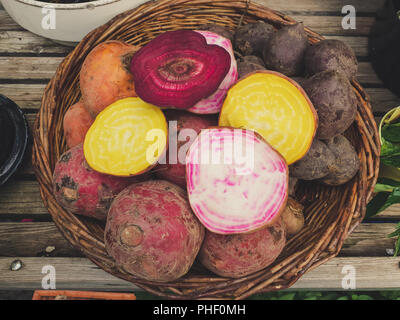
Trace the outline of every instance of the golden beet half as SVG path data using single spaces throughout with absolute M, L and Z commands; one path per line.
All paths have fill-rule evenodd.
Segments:
M 164 115 L 160 109 L 143 101 L 139 98 L 127 98 L 118 101 L 109 106 L 98 115 L 94 123 L 86 135 L 84 146 L 84 151 L 85 157 L 90 167 L 99 172 L 116 176 L 131 176 L 140 174 L 146 172 L 154 166 L 165 151 L 167 144 L 167 136 L 168 134 L 167 123 Z
M 302 88 L 295 82 L 289 78 L 279 73 L 270 71 L 258 71 L 242 79 L 229 90 L 220 114 L 219 125 L 253 130 L 257 132 L 277 150 L 282 154 L 288 164 L 292 164 L 303 157 L 310 148 L 318 126 L 318 119 L 317 114 L 311 102 Z

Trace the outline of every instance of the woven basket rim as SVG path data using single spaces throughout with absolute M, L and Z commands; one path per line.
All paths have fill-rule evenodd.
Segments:
M 219 0 L 211 2 L 204 0 L 160 0 L 147 2 L 135 9 L 122 13 L 105 24 L 89 33 L 60 64 L 55 75 L 46 87 L 33 132 L 34 140 L 32 160 L 35 173 L 39 183 L 41 196 L 57 227 L 67 240 L 86 255 L 90 260 L 104 270 L 120 278 L 131 282 L 151 293 L 172 299 L 221 298 L 231 297 L 241 299 L 255 293 L 289 288 L 307 271 L 311 270 L 334 257 L 339 253 L 345 239 L 361 222 L 365 215 L 366 205 L 371 196 L 378 176 L 380 147 L 378 131 L 367 94 L 356 80 L 351 81 L 358 100 L 358 111 L 356 120 L 348 135 L 357 142 L 359 156 L 362 164 L 360 171 L 356 178 L 344 188 L 330 188 L 305 184 L 302 188 L 301 201 L 309 203 L 310 222 L 316 223 L 314 230 L 307 228 L 303 235 L 313 244 L 305 247 L 295 244 L 295 239 L 287 244 L 295 253 L 283 257 L 266 269 L 246 277 L 235 279 L 222 278 L 214 275 L 190 274 L 174 282 L 165 284 L 136 279 L 119 268 L 106 253 L 101 233 L 101 226 L 94 225 L 84 219 L 68 213 L 57 204 L 52 193 L 52 172 L 56 161 L 66 146 L 60 134 L 61 123 L 57 121 L 72 103 L 70 96 L 77 98 L 76 85 L 77 77 L 73 62 L 82 61 L 90 49 L 99 43 L 107 40 L 108 32 L 119 30 L 116 34 L 136 21 L 144 21 L 156 13 L 169 15 L 171 11 L 180 9 L 184 12 L 196 9 L 203 10 L 210 15 L 206 19 L 212 19 L 209 10 L 231 14 L 236 26 L 247 19 L 263 20 L 276 26 L 297 22 L 284 14 L 261 5 L 244 0 L 235 1 Z M 320 35 L 305 27 L 311 44 L 324 39 Z M 322 237 L 317 239 L 317 230 L 318 226 L 323 229 Z M 329 217 L 325 221 L 317 213 L 322 211 Z M 68 97 L 59 103 L 61 93 Z M 332 212 L 337 211 L 339 215 L 332 220 Z M 74 77 L 64 77 L 74 70 Z M 193 19 L 191 15 L 181 19 Z

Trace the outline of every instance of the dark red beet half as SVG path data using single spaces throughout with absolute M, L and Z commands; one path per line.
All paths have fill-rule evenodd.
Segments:
M 187 109 L 194 106 L 198 102 L 214 93 L 229 72 L 231 61 L 230 54 L 223 48 L 217 45 L 208 45 L 204 36 L 192 30 L 178 30 L 164 33 L 154 39 L 136 53 L 132 60 L 131 69 L 134 79 L 136 93 L 143 100 L 156 106 L 170 108 Z

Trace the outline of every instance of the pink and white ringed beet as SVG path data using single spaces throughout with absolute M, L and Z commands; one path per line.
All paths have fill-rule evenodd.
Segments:
M 132 57 L 131 70 L 134 80 L 136 93 L 143 100 L 154 105 L 167 108 L 188 109 L 192 107 L 201 100 L 213 94 L 218 88 L 228 73 L 231 65 L 231 56 L 226 50 L 218 45 L 208 45 L 205 37 L 201 34 L 192 30 L 177 30 L 163 33 L 143 47 Z
M 124 178 L 106 175 L 97 172 L 90 168 L 85 159 L 82 144 L 74 147 L 62 155 L 56 165 L 53 177 L 53 182 L 54 194 L 57 201 L 64 209 L 72 213 L 94 218 L 101 220 L 105 220 L 110 206 L 116 195 L 132 183 L 142 181 L 145 177 L 138 177 Z
M 222 36 L 212 32 L 208 31 L 195 31 L 202 35 L 206 38 L 207 44 L 212 45 L 217 45 L 223 48 L 230 54 L 231 58 L 231 64 L 230 69 L 228 73 L 215 93 L 208 97 L 203 99 L 194 106 L 188 110 L 193 113 L 204 114 L 214 114 L 219 113 L 222 107 L 224 100 L 229 89 L 237 82 L 238 78 L 238 71 L 237 62 L 235 58 L 233 49 L 232 44 L 230 40 Z
M 220 235 L 206 231 L 206 235 L 201 249 L 199 255 L 199 259 L 204 266 L 211 271 L 223 277 L 238 278 L 243 277 L 261 270 L 272 264 L 281 253 L 286 243 L 286 237 L 284 225 L 279 218 L 275 223 L 270 226 L 249 234 Z
M 116 197 L 110 209 L 105 230 L 105 244 L 107 252 L 114 258 L 117 264 L 127 272 L 141 279 L 158 282 L 166 282 L 173 281 L 185 275 L 192 265 L 200 249 L 204 236 L 205 230 L 193 213 L 191 209 L 183 189 L 166 181 L 158 180 L 154 180 L 132 185 L 127 188 Z
M 158 165 L 154 170 L 157 176 L 161 179 L 169 181 L 186 189 L 186 169 L 185 167 L 186 153 L 192 143 L 200 131 L 209 127 L 216 126 L 218 123 L 218 119 L 212 115 L 200 115 L 194 114 L 181 110 L 165 110 L 164 113 L 169 123 L 169 149 L 166 153 L 166 158 L 164 163 Z M 173 126 L 172 121 L 177 121 Z
M 222 235 L 231 234 L 250 233 L 273 223 L 285 207 L 288 195 L 288 167 L 283 157 L 255 132 L 248 130 L 219 127 L 204 130 L 200 133 L 188 151 L 186 161 L 187 189 L 191 207 L 198 218 L 209 231 Z

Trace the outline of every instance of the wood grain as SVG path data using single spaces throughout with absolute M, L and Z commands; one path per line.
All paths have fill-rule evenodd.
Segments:
M 0 223 L 0 236 L 1 250 L 0 255 L 10 257 L 16 256 L 31 257 L 47 256 L 58 257 L 62 257 L 83 256 L 80 252 L 72 247 L 67 240 L 65 240 L 53 222 L 13 222 L 11 223 Z
M 85 258 L 21 258 L 0 258 L 0 272 L 1 276 L 0 289 L 23 289 L 30 290 L 41 289 L 42 279 L 46 274 L 42 272 L 44 266 L 54 266 L 56 273 L 56 289 L 104 290 L 117 291 L 127 291 L 138 290 L 135 285 L 110 275 Z M 290 290 L 306 289 L 331 290 L 343 290 L 342 285 L 344 267 L 354 267 L 356 279 L 356 290 L 367 290 L 379 288 L 390 289 L 400 289 L 400 281 L 395 281 L 400 278 L 399 258 L 363 257 L 341 257 L 333 259 L 304 275 Z M 10 265 L 15 259 L 20 259 L 24 267 L 18 271 L 10 271 Z
M 42 202 L 39 191 L 38 181 L 22 180 L 15 179 L 10 181 L 0 188 L 0 217 L 6 215 L 17 214 L 21 215 L 26 214 L 48 214 Z M 400 219 L 400 205 L 394 205 L 378 215 L 380 218 L 393 219 Z
M 63 237 L 53 222 L 4 222 L 0 224 L 0 237 L 1 249 L 0 256 L 13 257 L 15 256 L 28 257 L 47 256 L 46 255 L 61 257 L 59 256 L 80 256 L 79 251 L 75 250 Z M 396 224 L 390 223 L 364 223 L 359 226 L 345 243 L 340 255 L 346 257 L 354 256 L 367 257 L 379 256 L 381 257 L 388 256 L 387 249 L 394 249 L 395 239 L 388 239 L 387 235 L 394 231 Z M 46 253 L 47 247 L 55 247 L 51 253 Z

